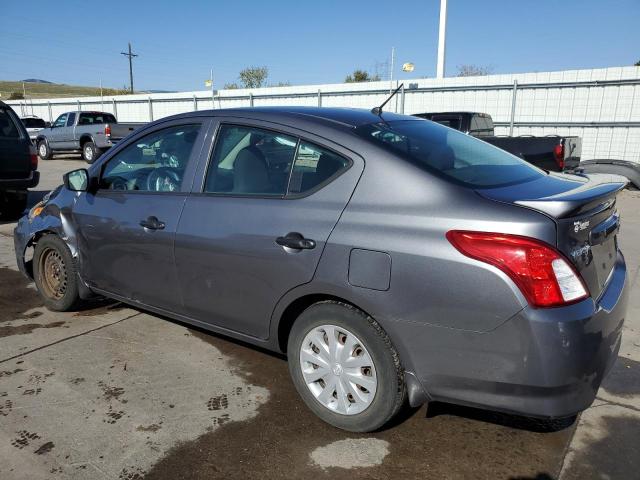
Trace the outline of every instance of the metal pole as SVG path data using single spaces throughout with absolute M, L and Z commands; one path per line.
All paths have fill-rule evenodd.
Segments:
M 400 113 L 403 114 L 405 113 L 405 90 L 404 83 L 401 88 L 401 96 L 400 109 Z
M 196 111 L 198 110 L 197 101 L 196 95 L 194 93 L 193 98 L 193 107 L 194 111 Z
M 250 107 L 253 107 L 254 106 L 253 97 L 252 93 L 249 93 L 249 99 Z
M 317 105 L 318 107 L 322 107 L 322 94 L 320 89 L 318 89 L 317 96 Z
M 118 117 L 117 116 L 117 103 L 115 98 L 112 99 L 113 105 L 113 110 L 114 116 Z
M 148 99 L 149 117 L 150 121 L 152 121 L 154 120 L 153 115 L 153 110 L 152 99 L 149 95 Z
M 78 111 L 81 111 L 81 104 L 79 98 L 77 101 L 77 105 Z
M 101 109 L 104 110 L 103 98 L 103 94 L 102 79 L 100 79 L 100 89 L 101 105 Z
M 447 0 L 441 0 L 440 5 L 439 35 L 438 45 L 437 70 L 436 77 L 440 79 L 444 78 L 445 70 L 446 25 L 447 17 Z
M 52 113 L 51 103 L 48 100 L 47 105 L 48 105 L 49 121 L 51 123 L 53 122 Z
M 210 72 L 211 91 L 212 107 L 213 110 L 215 107 L 215 98 L 213 80 L 213 69 L 211 69 Z
M 510 125 L 509 136 L 513 136 L 514 125 L 515 117 L 516 104 L 517 92 L 517 80 L 514 80 L 512 95 L 511 116 L 510 121 Z
M 393 75 L 394 71 L 395 51 L 395 47 L 392 47 L 391 51 L 390 72 L 389 79 L 390 77 L 390 94 L 393 90 Z

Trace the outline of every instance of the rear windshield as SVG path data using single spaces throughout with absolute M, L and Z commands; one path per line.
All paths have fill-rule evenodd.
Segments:
M 9 138 L 13 139 L 22 137 L 21 132 L 17 126 L 17 119 L 13 113 L 9 109 L 0 108 L 0 138 Z
M 37 118 L 22 118 L 21 120 L 25 127 L 28 128 L 45 128 L 45 122 L 43 119 Z
M 115 117 L 111 114 L 99 112 L 84 112 L 86 113 L 81 113 L 78 121 L 78 125 L 89 125 L 96 124 L 113 123 L 117 123 Z
M 430 121 L 408 120 L 386 122 L 364 125 L 356 128 L 356 132 L 364 138 L 398 155 L 430 173 L 434 173 L 456 183 L 475 188 L 493 188 L 526 182 L 546 175 L 544 171 L 504 151 L 485 142 Z

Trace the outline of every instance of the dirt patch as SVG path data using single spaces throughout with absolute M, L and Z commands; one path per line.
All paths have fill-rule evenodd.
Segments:
M 47 329 L 51 328 L 55 328 L 63 326 L 66 322 L 62 321 L 59 321 L 48 324 L 41 324 L 33 323 L 16 326 L 0 326 L 0 338 L 7 337 L 15 335 L 23 335 L 32 333 L 36 329 L 43 328 Z
M 4 322 L 22 318 L 35 318 L 33 313 L 29 317 L 24 312 L 44 306 L 37 291 L 29 287 L 32 282 L 19 272 L 6 267 L 0 267 L 0 277 L 2 280 L 0 283 L 0 322 Z
M 126 391 L 122 388 L 108 385 L 104 382 L 99 380 L 98 385 L 103 391 L 103 398 L 109 401 L 114 399 L 119 401 L 119 397 L 123 395 Z
M 54 447 L 54 443 L 49 441 L 40 446 L 37 450 L 33 452 L 38 455 L 42 455 L 50 452 Z
M 553 478 L 559 470 L 565 448 L 573 431 L 573 425 L 555 432 L 556 427 L 538 428 L 516 417 L 457 407 L 450 414 L 444 405 L 432 416 L 427 417 L 426 408 L 406 412 L 396 425 L 378 433 L 363 435 L 344 432 L 326 425 L 308 410 L 299 398 L 290 380 L 286 361 L 278 356 L 206 333 L 192 330 L 192 334 L 211 344 L 231 358 L 237 374 L 243 375 L 249 383 L 260 385 L 270 390 L 270 400 L 260 407 L 258 417 L 244 422 L 219 422 L 216 430 L 174 448 L 145 475 L 145 479 L 191 479 L 302 478 L 311 475 L 319 479 L 348 475 L 350 479 L 425 478 L 483 478 L 536 477 L 541 474 Z M 388 441 L 390 451 L 381 465 L 347 470 L 340 468 L 321 468 L 310 461 L 310 453 L 320 447 L 345 439 L 372 439 Z M 222 398 L 214 397 L 207 404 L 211 410 L 219 409 L 224 403 Z
M 154 424 L 147 426 L 139 425 L 136 429 L 137 431 L 146 432 L 156 432 L 162 428 L 159 424 Z

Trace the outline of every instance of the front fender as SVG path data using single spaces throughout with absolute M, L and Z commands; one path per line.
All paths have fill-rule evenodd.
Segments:
M 92 294 L 80 274 L 82 270 L 78 247 L 77 231 L 71 219 L 72 207 L 78 194 L 63 188 L 53 197 L 49 199 L 42 212 L 31 220 L 25 215 L 19 221 L 14 230 L 14 243 L 17 266 L 20 271 L 29 278 L 33 280 L 33 266 L 32 259 L 28 259 L 26 254 L 29 248 L 33 248 L 38 241 L 43 235 L 52 234 L 56 235 L 63 240 L 69 249 L 77 267 L 79 288 L 81 298 L 89 298 Z

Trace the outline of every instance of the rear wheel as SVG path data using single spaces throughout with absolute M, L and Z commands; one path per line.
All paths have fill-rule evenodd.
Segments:
M 67 246 L 60 238 L 54 235 L 46 235 L 40 239 L 36 245 L 33 259 L 34 279 L 38 290 L 46 307 L 55 311 L 65 311 L 72 310 L 80 301 L 78 291 L 75 263 Z
M 101 150 L 96 147 L 95 143 L 91 141 L 88 141 L 82 145 L 82 156 L 85 161 L 90 164 L 94 162 L 100 155 L 102 153 Z
M 398 355 L 389 338 L 375 320 L 352 306 L 334 301 L 316 303 L 305 310 L 295 322 L 288 341 L 288 359 L 290 372 L 296 389 L 310 409 L 323 420 L 336 427 L 355 432 L 369 432 L 379 429 L 392 419 L 404 404 L 406 393 L 403 372 Z
M 47 160 L 51 158 L 52 154 L 51 150 L 48 145 L 46 141 L 42 140 L 38 143 L 38 153 L 39 157 L 43 160 Z

